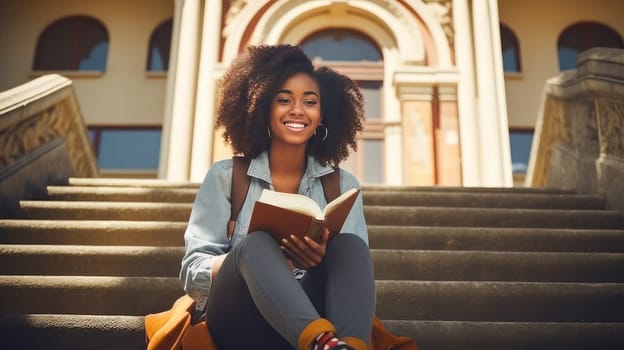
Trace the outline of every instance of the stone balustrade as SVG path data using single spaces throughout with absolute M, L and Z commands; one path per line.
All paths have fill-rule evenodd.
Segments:
M 46 185 L 53 183 L 64 183 L 69 176 L 96 177 L 98 173 L 95 157 L 89 144 L 85 126 L 72 85 L 70 80 L 59 75 L 51 74 L 40 77 L 20 86 L 0 93 L 0 218 L 15 211 L 18 199 L 26 199 L 40 196 Z
M 547 81 L 541 110 L 537 122 L 526 181 L 526 186 L 537 187 L 549 187 L 569 189 L 582 193 L 597 193 L 605 196 L 608 208 L 619 209 L 624 208 L 624 49 L 593 48 L 579 55 L 576 70 L 563 72 L 559 75 Z

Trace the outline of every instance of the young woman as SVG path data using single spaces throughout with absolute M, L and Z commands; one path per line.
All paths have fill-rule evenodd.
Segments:
M 320 177 L 331 172 L 340 171 L 340 191 L 360 187 L 353 175 L 337 167 L 356 146 L 356 133 L 362 130 L 363 104 L 361 92 L 350 79 L 328 68 L 316 69 L 300 48 L 288 45 L 252 47 L 236 59 L 223 77 L 217 113 L 217 125 L 224 127 L 224 136 L 235 152 L 251 159 L 248 171 L 251 181 L 245 202 L 236 221 L 234 233 L 229 240 L 226 232 L 230 214 L 232 159 L 217 162 L 211 167 L 198 192 L 185 235 L 186 249 L 180 276 L 185 291 L 196 300 L 198 309 L 205 312 L 209 330 L 219 350 L 236 349 L 366 349 L 370 337 L 375 305 L 375 283 L 361 196 L 357 199 L 339 234 L 330 239 L 326 229 L 319 242 L 294 238 L 278 242 L 267 232 L 247 233 L 252 207 L 263 189 L 302 194 L 316 201 L 321 208 L 327 205 Z

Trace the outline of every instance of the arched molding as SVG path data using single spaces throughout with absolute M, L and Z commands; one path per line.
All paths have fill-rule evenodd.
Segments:
M 390 49 L 396 49 L 399 54 L 399 60 L 408 64 L 425 64 L 425 46 L 423 36 L 418 26 L 411 20 L 411 15 L 405 8 L 394 3 L 388 3 L 384 6 L 379 5 L 380 1 L 357 1 L 337 2 L 328 0 L 311 2 L 297 1 L 282 1 L 268 11 L 260 20 L 251 38 L 252 42 L 271 44 L 281 42 L 300 42 L 306 36 L 310 34 L 310 28 L 337 27 L 351 28 L 364 33 L 373 38 L 382 49 L 385 57 Z
M 409 10 L 395 1 L 379 0 L 356 0 L 342 1 L 320 0 L 312 1 L 294 0 L 279 0 L 262 14 L 254 28 L 250 40 L 249 44 L 274 44 L 280 42 L 303 39 L 302 33 L 310 34 L 310 28 L 344 27 L 358 30 L 374 38 L 382 48 L 395 47 L 400 54 L 400 61 L 404 64 L 425 64 L 425 49 L 424 36 Z M 239 10 L 238 16 L 232 19 L 224 31 L 225 38 L 224 51 L 224 62 L 228 62 L 238 54 L 240 43 L 258 11 L 262 9 L 262 4 L 248 4 Z M 305 22 L 309 25 L 314 17 L 322 18 L 317 27 L 309 27 L 306 31 L 300 22 Z
M 226 17 L 226 22 L 223 30 L 222 35 L 225 40 L 223 50 L 223 62 L 228 64 L 238 55 L 240 44 L 248 28 L 254 20 L 256 16 L 266 4 L 264 1 L 242 1 L 235 6 L 230 8 Z
M 430 33 L 436 50 L 438 61 L 438 66 L 444 67 L 448 67 L 453 65 L 452 51 L 448 36 L 453 36 L 453 33 L 446 33 L 445 28 L 449 28 L 446 31 L 452 31 L 452 23 L 447 26 L 448 22 L 452 22 L 450 0 L 446 2 L 447 6 L 440 5 L 436 2 L 425 3 L 421 0 L 404 0 L 418 15 Z
M 390 34 L 387 29 L 379 25 L 379 23 L 368 19 L 354 16 L 343 17 L 334 24 L 342 28 L 355 30 L 367 36 L 380 48 L 385 65 L 394 62 L 399 62 L 401 58 L 394 39 Z M 301 43 L 307 37 L 318 29 L 329 26 L 326 16 L 314 16 L 296 21 L 294 26 L 286 29 L 280 36 L 268 37 L 262 44 L 290 43 L 295 44 Z

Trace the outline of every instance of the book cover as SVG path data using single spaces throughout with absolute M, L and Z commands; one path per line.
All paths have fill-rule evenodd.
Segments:
M 307 236 L 318 242 L 324 227 L 330 230 L 330 237 L 338 233 L 342 227 L 359 193 L 359 189 L 352 189 L 345 192 L 331 202 L 322 211 L 312 199 L 302 195 L 277 192 L 268 190 L 264 190 L 254 206 L 248 232 L 263 231 L 271 233 L 278 242 L 292 234 L 300 237 Z

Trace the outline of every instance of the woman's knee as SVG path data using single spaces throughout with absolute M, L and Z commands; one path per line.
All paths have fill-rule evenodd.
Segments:
M 368 245 L 362 238 L 357 235 L 349 233 L 342 233 L 330 239 L 327 246 L 330 247 L 340 249 L 348 248 L 349 249 L 359 249 L 368 251 L 369 249 Z
M 257 255 L 261 256 L 277 252 L 282 252 L 276 242 L 269 233 L 261 231 L 257 231 L 250 234 L 237 245 L 233 250 L 234 255 L 241 256 Z
M 360 237 L 354 234 L 346 233 L 342 233 L 329 240 L 327 245 L 326 256 L 347 256 L 357 260 L 364 259 L 370 259 L 370 251 L 366 242 Z

